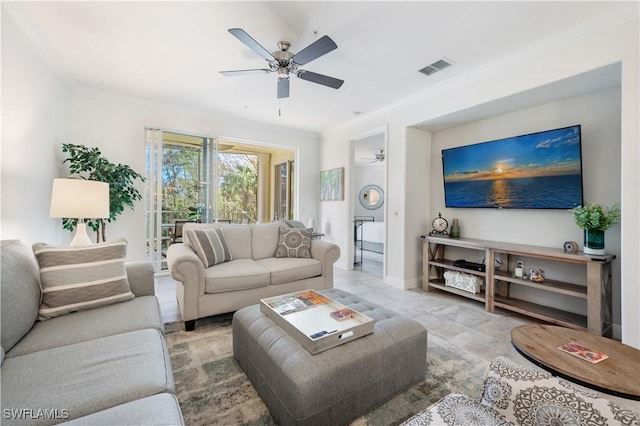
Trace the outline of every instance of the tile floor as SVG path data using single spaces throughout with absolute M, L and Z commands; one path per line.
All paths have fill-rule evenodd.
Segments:
M 499 309 L 493 314 L 486 312 L 482 303 L 438 290 L 426 292 L 421 289 L 401 290 L 385 284 L 382 279 L 382 263 L 374 259 L 367 259 L 356 270 L 350 271 L 334 268 L 334 287 L 338 288 L 398 312 L 423 324 L 428 331 L 428 348 L 433 345 L 443 345 L 462 349 L 488 363 L 498 356 L 505 356 L 524 365 L 533 366 L 516 351 L 510 343 L 510 330 L 519 325 L 537 323 L 535 319 Z M 175 296 L 175 286 L 170 276 L 158 276 L 156 280 L 156 294 L 159 300 L 164 322 L 180 321 L 181 319 Z M 611 400 L 640 413 L 640 403 L 607 396 Z
M 424 325 L 428 330 L 430 343 L 445 341 L 450 345 L 459 347 L 489 362 L 497 356 L 501 355 L 520 360 L 525 360 L 513 348 L 510 342 L 510 332 L 513 327 L 524 324 L 534 323 L 535 320 L 505 311 L 500 311 L 496 314 L 487 313 L 481 303 L 455 295 L 439 291 L 425 292 L 421 289 L 401 290 L 385 284 L 382 279 L 382 263 L 375 260 L 365 259 L 362 265 L 351 271 L 334 268 L 334 286 L 350 293 L 355 294 L 374 303 L 385 306 L 407 317 L 412 318 Z M 156 291 L 161 307 L 164 322 L 180 321 L 181 318 L 175 297 L 175 289 L 172 279 L 168 276 L 156 277 Z

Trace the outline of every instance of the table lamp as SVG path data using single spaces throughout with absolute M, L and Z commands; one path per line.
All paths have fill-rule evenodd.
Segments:
M 55 218 L 75 218 L 79 219 L 76 228 L 75 236 L 71 242 L 71 246 L 82 246 L 91 245 L 92 243 L 87 233 L 84 219 L 103 218 L 108 218 L 110 214 L 109 183 L 103 182 L 80 179 L 72 179 L 56 178 L 53 182 L 50 217 Z

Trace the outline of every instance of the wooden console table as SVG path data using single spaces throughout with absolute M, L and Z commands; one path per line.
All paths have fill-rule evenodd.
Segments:
M 465 238 L 458 239 L 427 235 L 423 237 L 423 290 L 439 289 L 483 302 L 487 311 L 492 312 L 498 307 L 540 319 L 550 323 L 581 330 L 598 335 L 608 335 L 612 332 L 611 309 L 611 291 L 612 287 L 611 270 L 611 263 L 615 256 L 611 255 L 599 256 L 585 255 L 581 253 L 566 253 L 561 249 Z M 548 261 L 581 265 L 586 268 L 586 282 L 577 284 L 545 278 L 543 282 L 537 282 L 515 276 L 510 256 L 522 259 L 541 259 Z M 586 315 L 581 315 L 510 297 L 510 286 L 521 286 L 572 297 L 584 301 L 586 305 Z M 475 294 L 447 286 L 443 276 L 446 270 L 458 271 L 478 276 L 485 280 L 485 290 Z M 487 266 L 485 272 L 457 267 L 452 264 L 457 257 L 447 253 L 451 248 L 470 252 L 472 258 L 482 257 Z M 502 262 L 500 266 L 495 266 L 496 255 L 500 256 Z
M 512 343 L 516 350 L 532 362 L 554 374 L 594 389 L 622 397 L 636 400 L 640 400 L 640 351 L 636 349 L 611 339 L 593 335 L 585 332 L 557 326 L 543 325 L 524 325 L 513 329 L 511 333 Z M 575 342 L 590 349 L 605 353 L 609 358 L 596 364 L 592 364 L 573 355 L 560 351 L 557 347 L 570 342 Z

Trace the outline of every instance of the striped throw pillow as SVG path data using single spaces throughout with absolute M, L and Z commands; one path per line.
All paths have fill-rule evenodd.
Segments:
M 39 264 L 42 292 L 42 300 L 37 319 L 46 320 L 77 311 L 87 310 L 133 299 L 134 295 L 131 291 L 125 268 L 127 241 L 122 238 L 109 242 L 80 247 L 56 246 L 43 243 L 33 244 L 33 251 Z
M 219 226 L 214 228 L 198 229 L 189 229 L 185 231 L 189 244 L 203 264 L 205 268 L 225 262 L 233 260 L 232 256 L 225 240 L 223 229 Z

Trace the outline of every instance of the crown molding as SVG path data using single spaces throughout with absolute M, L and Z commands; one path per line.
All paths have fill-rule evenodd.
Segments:
M 186 114 L 196 114 L 204 117 L 213 114 L 220 119 L 239 126 L 262 129 L 269 128 L 282 133 L 297 136 L 319 140 L 321 136 L 320 133 L 304 129 L 278 125 L 271 123 L 247 119 L 238 115 L 231 114 L 227 111 L 213 108 L 199 108 L 181 104 L 171 103 L 126 95 L 119 93 L 79 86 L 75 89 L 74 94 L 79 95 L 84 95 L 97 98 L 124 103 L 138 104 L 146 107 L 150 107 L 170 109 L 183 112 Z M 163 126 L 150 125 L 146 127 L 163 128 Z M 225 136 L 219 135 L 216 137 L 230 139 Z
M 76 88 L 76 84 L 68 69 L 56 54 L 54 49 L 43 30 L 35 20 L 28 9 L 26 2 L 18 1 L 2 1 L 2 7 L 13 19 L 45 61 L 52 69 L 60 79 L 62 83 L 69 92 L 73 92 Z

